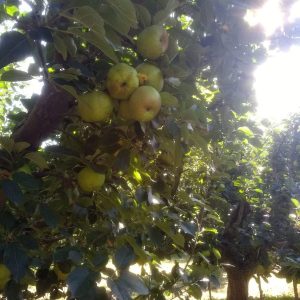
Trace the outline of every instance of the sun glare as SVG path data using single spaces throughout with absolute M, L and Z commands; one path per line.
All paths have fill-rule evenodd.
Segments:
M 300 18 L 300 1 L 296 1 L 298 2 L 295 2 L 292 6 L 289 18 L 290 23 L 291 22 L 293 22 Z
M 299 110 L 300 102 L 300 91 L 299 87 L 300 69 L 300 47 L 295 47 L 295 46 L 286 52 L 276 54 L 268 59 L 265 63 L 258 68 L 255 75 L 256 80 L 255 84 L 256 96 L 258 104 L 257 111 L 257 115 L 261 118 L 267 118 L 274 121 L 278 121 L 288 117 L 289 114 Z
M 278 122 L 295 112 L 299 111 L 300 107 L 300 91 L 299 87 L 300 69 L 300 47 L 293 46 L 285 52 L 273 52 L 265 62 L 256 69 L 255 76 L 255 88 L 257 104 L 257 117 L 260 119 L 268 119 L 271 121 Z M 269 0 L 261 9 L 254 12 L 249 12 L 244 19 L 252 26 L 259 24 L 264 28 L 267 40 L 274 32 L 282 27 L 284 20 L 283 14 L 281 11 L 279 0 Z M 286 21 L 293 22 L 300 17 L 300 1 L 296 1 L 292 8 Z
M 251 26 L 261 25 L 264 29 L 266 36 L 268 36 L 272 35 L 275 31 L 281 27 L 282 27 L 283 23 L 284 16 L 281 10 L 280 5 L 280 0 L 268 0 L 260 9 L 252 10 L 248 10 L 245 19 L 249 24 Z

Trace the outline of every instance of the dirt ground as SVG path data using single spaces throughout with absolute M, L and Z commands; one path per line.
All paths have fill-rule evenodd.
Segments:
M 280 279 L 274 276 L 273 276 L 269 278 L 268 283 L 262 280 L 262 288 L 264 292 L 264 295 L 269 296 L 289 296 L 293 295 L 293 289 L 292 284 L 288 284 L 284 279 Z M 259 293 L 258 286 L 255 280 L 256 279 L 251 279 L 249 286 L 249 296 L 254 297 L 259 297 Z M 214 290 L 212 291 L 212 295 L 213 299 L 226 299 L 226 285 L 220 289 Z M 205 292 L 203 296 L 203 300 L 208 300 L 209 298 L 208 292 Z

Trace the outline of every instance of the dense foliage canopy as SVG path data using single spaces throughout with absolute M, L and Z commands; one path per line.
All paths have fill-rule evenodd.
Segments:
M 229 278 L 228 299 L 245 300 L 248 281 L 262 265 L 264 273 L 271 264 L 270 251 L 274 249 L 271 228 L 276 223 L 270 221 L 273 177 L 279 174 L 274 166 L 270 166 L 268 152 L 273 142 L 264 138 L 262 130 L 252 121 L 250 113 L 254 108 L 252 84 L 254 68 L 264 59 L 263 32 L 250 26 L 243 20 L 247 10 L 256 8 L 259 1 L 189 0 L 71 0 L 29 1 L 8 0 L 0 2 L 0 19 L 3 32 L 0 38 L 0 126 L 2 134 L 0 143 L 0 291 L 9 299 L 35 299 L 41 297 L 76 299 L 167 299 L 171 297 L 201 298 L 204 278 L 217 285 L 222 264 Z M 43 83 L 43 91 L 24 99 L 23 90 L 28 84 L 34 89 L 37 82 Z M 21 61 L 32 56 L 33 61 L 25 72 Z M 21 11 L 24 2 L 32 8 L 27 12 Z M 283 170 L 278 180 L 287 177 Z M 278 140 L 274 151 L 282 146 Z

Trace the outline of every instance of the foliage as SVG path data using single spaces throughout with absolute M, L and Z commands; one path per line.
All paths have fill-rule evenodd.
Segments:
M 270 163 L 272 168 L 271 178 L 272 178 L 270 189 L 273 197 L 271 221 L 276 241 L 274 244 L 276 251 L 279 267 L 278 276 L 286 278 L 288 282 L 293 281 L 298 282 L 299 280 L 299 222 L 299 166 L 299 146 L 300 142 L 299 137 L 299 115 L 295 114 L 291 119 L 285 121 L 279 129 L 273 133 L 273 147 L 272 147 Z

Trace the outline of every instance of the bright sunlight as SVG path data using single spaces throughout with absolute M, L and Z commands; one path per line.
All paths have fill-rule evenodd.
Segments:
M 299 79 L 300 77 L 300 47 L 292 46 L 287 52 L 275 52 L 270 55 L 269 59 L 256 70 L 255 77 L 255 87 L 257 103 L 257 114 L 258 118 L 277 122 L 287 117 L 294 112 L 299 111 L 300 99 Z M 269 0 L 262 9 L 256 11 L 252 11 L 247 14 L 245 18 L 252 27 L 259 24 L 264 28 L 267 40 L 276 30 L 280 30 L 284 21 L 284 16 L 281 9 L 279 0 Z M 299 22 L 300 12 L 300 0 L 292 8 L 287 17 L 287 22 Z
M 267 118 L 274 121 L 282 120 L 290 114 L 299 110 L 300 98 L 299 80 L 300 76 L 300 47 L 292 47 L 288 52 L 282 53 L 278 53 L 271 57 L 262 65 L 258 68 L 255 75 L 256 81 L 255 83 L 256 97 L 258 103 L 257 114 L 259 118 Z

